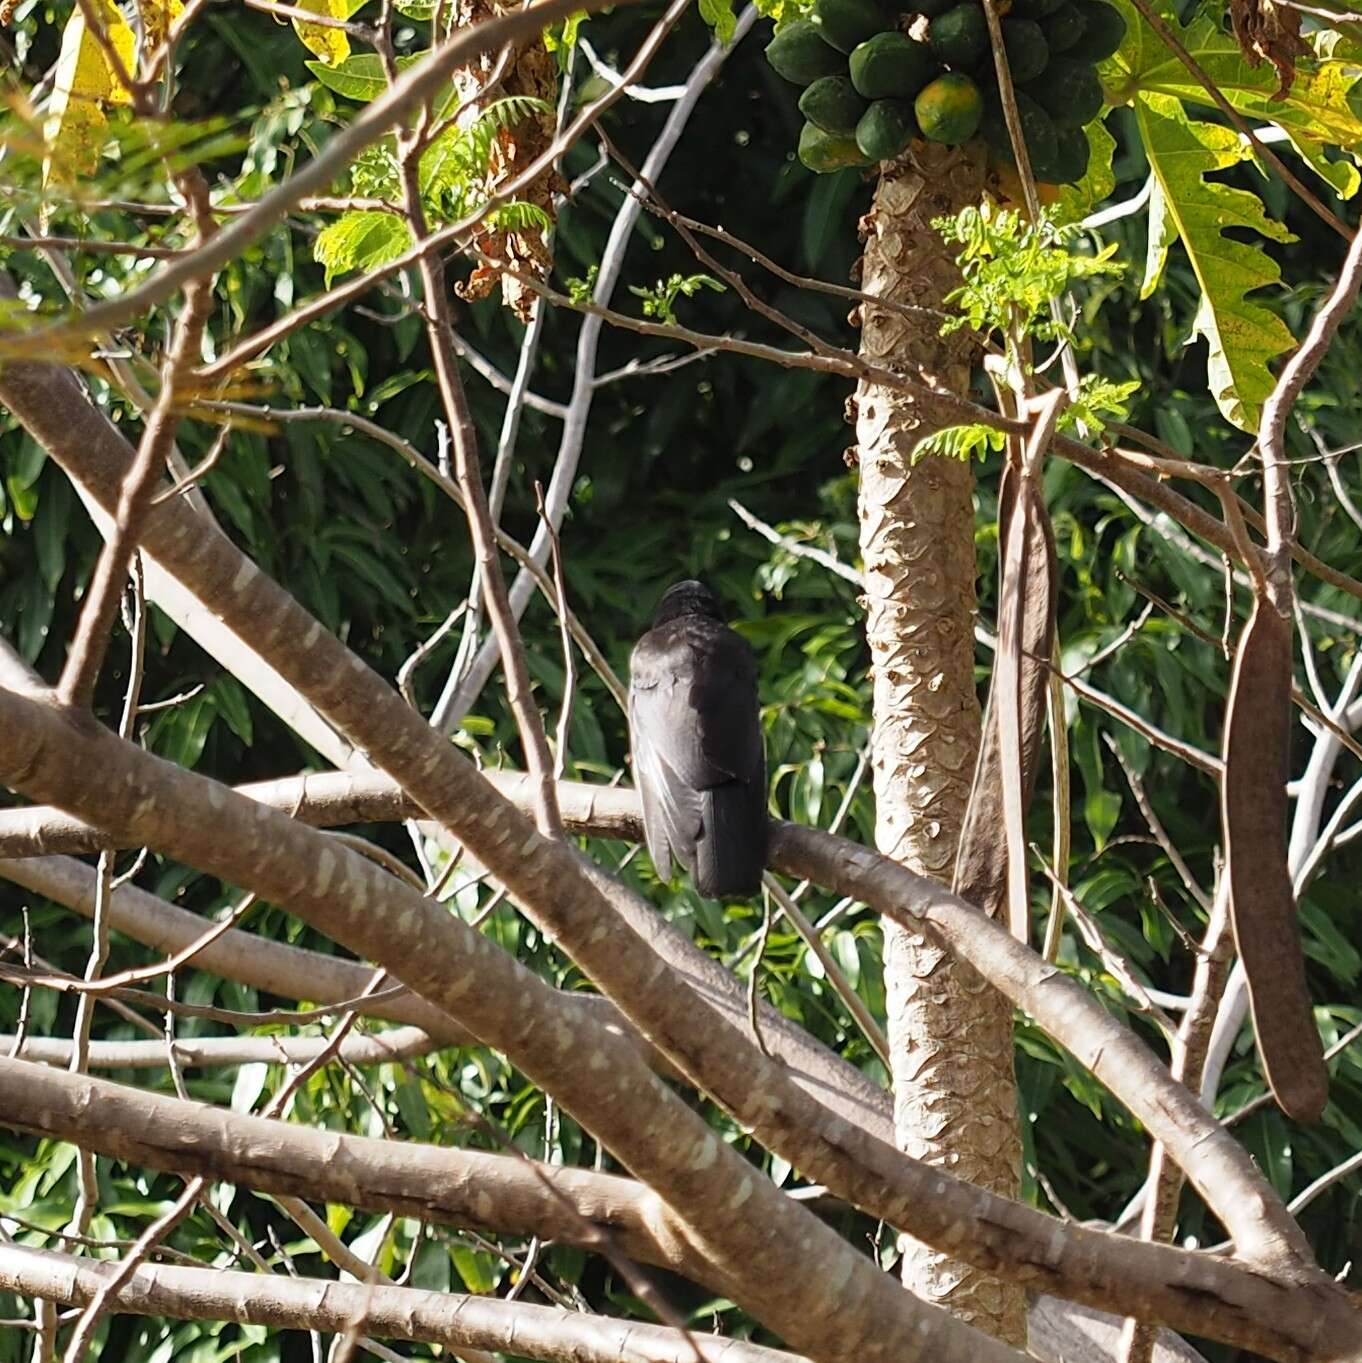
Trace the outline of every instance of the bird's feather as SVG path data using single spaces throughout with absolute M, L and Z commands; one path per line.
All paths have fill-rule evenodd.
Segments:
M 630 720 L 636 779 L 643 805 L 646 839 L 659 876 L 668 877 L 673 856 L 693 874 L 698 891 L 708 896 L 755 893 L 766 856 L 765 766 L 756 689 L 757 663 L 748 644 L 714 617 L 697 613 L 671 617 L 642 636 L 631 657 Z

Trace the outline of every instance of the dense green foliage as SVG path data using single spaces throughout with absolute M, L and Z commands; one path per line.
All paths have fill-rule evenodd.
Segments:
M 869 778 L 852 788 L 868 738 L 869 685 L 856 586 L 746 528 L 731 498 L 796 542 L 857 562 L 856 475 L 843 459 L 845 380 L 720 353 L 657 376 L 624 374 L 598 388 L 563 536 L 568 598 L 619 674 L 662 588 L 687 574 L 710 580 L 759 654 L 773 812 L 826 826 L 845 799 L 847 832 L 872 840 Z M 1079 310 L 1070 327 L 1083 371 L 1128 386 L 1129 419 L 1189 457 L 1233 468 L 1252 441 L 1225 421 L 1205 377 L 1222 348 L 1205 296 L 1297 335 L 1341 255 L 1340 242 L 1283 190 L 1225 148 L 1214 113 L 1190 122 L 1171 87 L 1109 117 L 1116 197 L 1130 197 L 1153 170 L 1167 212 L 1189 201 L 1158 169 L 1181 135 L 1219 172 L 1190 192 L 1221 205 L 1261 195 L 1274 225 L 1272 252 L 1230 241 L 1264 268 L 1237 291 L 1220 292 L 1195 237 L 1170 255 L 1157 218 L 1148 288 L 1140 288 L 1150 219 L 1135 214 L 1102 230 L 1122 270 L 1069 272 Z M 466 593 L 472 561 L 461 513 L 389 448 L 334 420 L 276 423 L 240 422 L 204 486 L 216 516 L 241 546 L 376 669 L 390 677 Z M 1082 470 L 1054 461 L 1044 483 L 1059 545 L 1062 664 L 1072 671 L 1134 624 L 1130 637 L 1089 678 L 1150 722 L 1208 751 L 1218 747 L 1226 683 L 1223 575 Z M 1145 984 L 1183 993 L 1193 965 L 1181 938 L 1204 918 L 1147 830 L 1108 743 L 1141 775 L 1164 826 L 1206 885 L 1218 832 L 1214 783 L 1101 712 L 1070 697 L 1075 893 Z M 802 117 L 762 52 L 770 27 L 752 32 L 703 98 L 660 183 L 673 209 L 736 234 L 793 271 L 840 283 L 847 280 L 870 184 L 856 169 L 816 177 L 794 158 Z M 336 131 L 353 109 L 286 27 L 257 12 L 207 10 L 184 45 L 177 108 L 207 141 L 206 170 L 243 200 L 257 197 Z M 472 1047 L 352 1077 L 331 1066 L 294 1099 L 289 1119 L 340 1129 L 495 1147 L 486 1117 L 528 1154 L 590 1164 L 592 1142 L 498 1056 Z M 394 283 L 288 337 L 252 373 L 249 401 L 334 408 L 368 418 L 435 458 L 439 409 L 420 320 L 407 287 Z M 49 679 L 57 675 L 99 540 L 68 481 L 12 424 L 0 433 L 0 631 Z M 1021 1025 L 1018 1056 L 1029 1200 L 1112 1219 L 1145 1176 L 1145 1138 L 1103 1089 L 1036 1029 Z M 144 699 L 154 702 L 202 688 L 144 721 L 138 737 L 151 751 L 232 783 L 291 773 L 315 761 L 296 738 L 159 613 L 152 611 Z M 740 974 L 755 968 L 764 995 L 870 1073 L 881 1068 L 797 937 L 778 921 L 756 960 L 762 905 L 701 901 L 684 882 L 659 886 L 647 857 L 621 844 L 595 843 L 590 850 Z M 1357 443 L 1362 327 L 1341 335 L 1290 432 L 1304 542 L 1337 569 L 1362 574 L 1362 541 L 1310 436 L 1332 451 Z M 355 260 L 318 249 L 335 217 L 300 214 L 224 271 L 215 326 L 241 334 L 291 310 Z M 1301 899 L 1310 981 L 1326 1045 L 1362 1018 L 1358 852 L 1343 847 Z M 1238 1129 L 1276 1186 L 1288 1196 L 1362 1146 L 1362 1051 L 1339 1056 L 1324 1123 L 1308 1131 L 1261 1107 Z M 622 278 L 649 301 L 674 280 L 665 308 L 687 327 L 781 343 L 785 334 L 748 310 L 732 289 L 683 286 L 705 268 L 675 233 L 645 212 L 634 227 Z M 417 1286 L 492 1291 L 512 1277 L 486 1243 L 335 1211 L 354 1248 Z M 307 1341 L 253 1329 L 115 1319 L 102 1356 L 126 1361 L 305 1358 Z M 557 223 L 554 285 L 569 293 L 597 267 L 624 188 L 589 140 L 568 153 L 565 177 L 586 176 Z M 67 1222 L 75 1199 L 74 1149 L 0 1133 L 0 1209 L 52 1229 Z M 589 670 L 573 702 L 568 776 L 606 782 L 627 768 L 624 715 Z M 826 941 L 874 1013 L 883 1016 L 879 928 L 873 916 L 811 890 L 803 905 L 813 920 L 837 912 Z M 96 1238 L 132 1238 L 179 1190 L 178 1180 L 103 1162 Z M 0 888 L 0 928 L 20 937 L 24 907 L 36 947 L 57 967 L 80 973 L 90 944 L 89 923 L 10 887 Z M 531 408 L 520 428 L 503 524 L 524 543 L 535 531 L 534 484 L 551 476 L 561 426 Z M 1332 695 L 1357 655 L 1356 601 L 1303 578 L 1314 664 Z M 1357 1174 L 1314 1202 L 1302 1218 L 1325 1267 L 1336 1272 L 1362 1256 Z M 794 287 L 724 250 L 761 296 L 828 339 L 855 346 L 845 301 Z M 220 1188 L 214 1201 L 271 1258 L 288 1251 L 306 1273 L 330 1270 L 266 1200 Z M 557 1245 L 538 1270 L 560 1292 L 621 1313 L 640 1308 L 602 1262 Z M 27 2 L 15 12 L 16 74 L 29 89 L 54 60 L 68 8 Z M 505 375 L 514 373 L 523 331 L 495 299 L 460 307 L 462 337 Z M 491 766 L 521 763 L 513 724 L 495 685 L 462 724 L 457 741 Z M 532 388 L 559 403 L 571 394 L 579 317 L 548 311 Z M 526 648 L 542 708 L 556 715 L 565 677 L 553 614 L 536 598 L 525 617 Z M 485 928 L 547 979 L 588 988 L 562 953 L 502 903 Z M 995 618 L 997 453 L 984 443 L 978 485 L 981 623 Z M 1095 954 L 1067 930 L 1060 962 L 1158 1046 L 1160 1038 Z M 157 219 L 56 205 L 48 231 L 157 243 Z M 150 857 L 137 883 L 207 914 L 222 908 L 231 889 Z M 280 1082 L 279 1069 L 249 1066 L 234 1074 L 189 1073 L 190 1094 L 246 1110 Z M 581 30 L 602 58 L 624 62 L 658 11 L 647 5 L 594 19 Z M 247 1012 L 292 1005 L 189 969 L 176 982 L 180 1000 Z M 99 183 L 110 200 L 160 195 L 150 159 L 129 133 Z M 605 121 L 608 134 L 637 165 L 672 106 L 624 101 Z M 73 250 L 67 258 L 90 296 L 110 296 L 145 274 L 149 262 Z M 653 87 L 685 80 L 711 35 L 691 14 L 647 73 Z M 604 328 L 597 372 L 677 354 L 676 345 Z M 1247 1032 L 1222 1083 L 1217 1110 L 1230 1114 L 1264 1090 Z M 504 397 L 469 370 L 467 383 L 487 469 L 500 431 Z M 56 309 L 64 296 L 40 253 L 0 247 L 23 288 Z M 263 937 L 336 949 L 274 906 L 259 906 L 246 926 Z M 39 988 L 27 1005 L 34 1034 L 70 1036 L 75 1005 Z M 120 629 L 98 700 L 102 717 L 116 717 L 128 673 L 128 637 Z M 745 1332 L 739 1312 L 669 1284 L 696 1324 Z M 457 627 L 416 675 L 422 707 L 434 704 L 459 637 Z M 449 884 L 451 908 L 471 919 L 491 905 L 491 891 L 459 872 Z M 220 1233 L 198 1213 L 170 1241 L 183 1253 L 212 1255 Z M 98 371 L 90 387 L 118 423 L 135 430 L 137 415 Z M 35 166 L 14 151 L 10 215 L 27 210 Z M 191 464 L 209 453 L 215 429 L 185 421 L 180 442 Z M 1050 848 L 1050 781 L 1041 780 L 1030 837 Z M 580 52 L 568 56 L 579 102 L 602 87 Z M 413 850 L 401 827 L 358 830 L 410 861 Z M 114 966 L 151 962 L 157 953 L 116 937 Z M 1188 1196 L 1181 1234 L 1220 1240 Z M 28 1358 L 27 1336 L 0 1334 L 0 1363 Z M 1 989 L 0 1030 L 15 1030 L 20 994 Z M 127 1022 L 100 1010 L 97 1037 L 133 1036 Z M 224 1023 L 180 1017 L 182 1036 L 223 1033 Z M 1345 488 L 1362 498 L 1355 457 L 1336 468 Z M 1038 931 L 1048 913 L 1049 886 L 1032 879 Z M 402 51 L 424 47 L 419 20 L 402 25 Z M 1082 233 L 1069 246 L 1091 262 L 1100 246 Z M 876 1226 L 842 1217 L 849 1235 L 875 1237 Z M 169 1075 L 144 1071 L 135 1081 L 170 1091 Z M 645 313 L 622 287 L 614 306 Z M 1260 498 L 1251 464 L 1240 490 Z

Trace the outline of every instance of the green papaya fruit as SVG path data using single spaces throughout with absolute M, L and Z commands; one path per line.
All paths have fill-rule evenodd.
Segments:
M 956 73 L 948 73 L 931 82 L 919 94 L 914 103 L 914 112 L 923 137 L 932 141 L 954 145 L 968 141 L 977 131 L 982 117 L 984 102 L 979 86 L 967 76 Z
M 1102 110 L 1105 100 L 1100 82 L 1093 65 L 1065 56 L 1052 56 L 1042 78 L 1028 86 L 1026 92 L 1033 97 L 1050 116 L 1057 129 L 1079 128 L 1092 121 Z
M 868 158 L 862 153 L 853 137 L 825 132 L 811 123 L 805 123 L 801 131 L 797 153 L 802 164 L 816 173 L 827 173 L 850 167 L 862 167 L 870 164 Z
M 1020 125 L 1034 177 L 1038 180 L 1046 179 L 1045 172 L 1050 170 L 1058 155 L 1058 136 L 1051 118 L 1035 100 L 1021 91 L 1016 91 L 1016 100 Z M 1016 164 L 1011 141 L 1000 97 L 995 90 L 988 98 L 980 127 L 981 135 L 990 148 L 1010 165 Z
M 1012 6 L 1008 13 L 1010 18 L 1022 18 L 1034 20 L 1040 20 L 1063 4 L 1066 0 L 1013 0 Z
M 1067 52 L 1081 40 L 1085 27 L 1085 16 L 1074 4 L 1067 1 L 1043 20 L 1041 25 L 1051 54 L 1059 54 Z
M 1075 6 L 1084 17 L 1084 30 L 1082 36 L 1069 50 L 1068 55 L 1076 59 L 1094 62 L 1102 61 L 1116 52 L 1125 38 L 1127 27 L 1125 19 L 1115 7 L 1100 0 L 1074 0 Z
M 811 20 L 803 19 L 787 25 L 779 30 L 765 49 L 768 62 L 781 77 L 795 84 L 807 85 L 820 78 L 838 73 L 843 69 L 843 62 L 839 53 L 824 41 L 817 26 Z
M 815 0 L 812 15 L 812 21 L 825 42 L 842 53 L 849 53 L 857 46 L 875 34 L 890 28 L 890 22 L 874 0 Z
M 1049 183 L 1062 184 L 1077 184 L 1087 172 L 1090 157 L 1090 146 L 1086 131 L 1082 128 L 1070 128 L 1057 133 L 1057 150 Z
M 867 108 L 867 101 L 857 93 L 850 79 L 843 75 L 832 75 L 820 79 L 807 86 L 797 106 L 810 123 L 825 132 L 845 135 L 854 134 L 858 123 Z
M 905 100 L 887 98 L 874 101 L 858 123 L 856 130 L 856 143 L 861 152 L 873 162 L 889 160 L 901 154 L 919 132 L 911 103 Z
M 1019 84 L 1035 79 L 1044 71 L 1049 59 L 1050 51 L 1040 24 L 1032 20 L 1008 18 L 1002 21 L 1001 28 L 1011 76 L 1014 83 Z
M 986 19 L 980 6 L 975 3 L 962 3 L 931 20 L 929 27 L 929 42 L 932 53 L 940 62 L 957 69 L 968 69 L 977 66 L 989 50 L 989 36 Z
M 912 99 L 936 72 L 936 65 L 927 46 L 897 32 L 886 32 L 874 36 L 856 47 L 850 55 L 849 66 L 851 81 L 857 92 L 868 99 L 895 98 Z

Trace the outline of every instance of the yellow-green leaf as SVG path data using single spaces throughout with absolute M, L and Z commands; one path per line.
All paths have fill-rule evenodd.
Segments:
M 1254 120 L 1275 124 L 1286 132 L 1297 151 L 1342 199 L 1352 197 L 1362 185 L 1362 177 L 1350 159 L 1329 161 L 1322 150 L 1328 145 L 1353 152 L 1362 147 L 1362 119 L 1357 110 L 1362 70 L 1357 62 L 1330 55 L 1300 58 L 1291 91 L 1281 100 L 1272 99 L 1278 85 L 1276 71 L 1266 61 L 1256 68 L 1249 65 L 1232 36 L 1222 31 L 1208 16 L 1199 17 L 1185 28 L 1165 13 L 1165 21 L 1234 110 Z M 1214 108 L 1214 100 L 1125 0 L 1116 0 L 1129 26 L 1125 43 L 1103 69 L 1103 83 L 1114 103 L 1132 102 L 1143 93 L 1170 95 L 1187 102 Z
M 323 85 L 346 98 L 367 102 L 379 96 L 387 87 L 387 78 L 380 58 L 374 54 L 362 54 L 344 59 L 339 65 L 333 66 L 321 61 L 309 61 L 304 63 Z M 420 53 L 397 58 L 396 66 L 400 72 L 426 54 Z
M 411 244 L 410 232 L 405 222 L 394 214 L 381 211 L 360 211 L 347 213 L 324 229 L 315 240 L 313 250 L 314 259 L 325 267 L 328 286 L 334 276 L 352 269 L 371 269 L 387 263 L 401 255 Z
M 1145 92 L 1136 101 L 1136 114 L 1155 181 L 1150 207 L 1150 252 L 1143 288 L 1146 297 L 1158 283 L 1171 241 L 1180 238 L 1190 258 L 1202 295 L 1193 330 L 1209 344 L 1208 374 L 1211 390 L 1224 417 L 1242 430 L 1256 430 L 1261 403 L 1274 388 L 1269 362 L 1294 347 L 1295 340 L 1282 321 L 1248 294 L 1280 282 L 1279 266 L 1259 247 L 1224 235 L 1226 231 L 1248 229 L 1283 243 L 1296 239 L 1286 228 L 1268 217 L 1260 201 L 1249 192 L 1206 180 L 1204 176 L 1242 161 L 1249 154 L 1236 132 L 1218 125 L 1190 120 L 1178 99 L 1170 96 Z
M 153 52 L 164 42 L 177 20 L 181 17 L 184 7 L 181 0 L 139 0 L 139 11 L 146 35 L 146 49 Z
M 326 25 L 310 23 L 294 19 L 293 24 L 296 33 L 306 47 L 329 66 L 336 66 L 348 57 L 351 51 L 347 33 L 342 29 Z M 337 20 L 347 20 L 355 7 L 349 0 L 297 0 L 298 7 Z
M 1060 225 L 1080 221 L 1111 195 L 1116 186 L 1112 162 L 1117 143 L 1100 119 L 1087 125 L 1084 131 L 1089 144 L 1089 159 L 1087 172 L 1077 184 L 1064 186 L 1050 212 L 1052 221 Z
M 43 172 L 44 183 L 73 180 L 95 171 L 108 124 L 104 105 L 130 102 L 129 90 L 113 69 L 105 47 L 87 25 L 83 9 L 75 9 L 65 27 L 45 129 L 46 153 Z M 109 42 L 121 61 L 124 73 L 131 75 L 135 43 L 133 32 L 112 0 L 93 0 Z

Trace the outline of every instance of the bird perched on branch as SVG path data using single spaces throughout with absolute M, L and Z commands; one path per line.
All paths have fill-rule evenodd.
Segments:
M 673 857 L 691 873 L 697 892 L 709 898 L 752 895 L 759 889 L 768 843 L 765 763 L 757 697 L 757 661 L 749 645 L 725 625 L 715 595 L 702 583 L 688 579 L 671 586 L 663 596 L 651 625 L 632 651 L 629 716 L 636 784 L 642 800 L 647 846 L 660 878 L 669 879 Z

